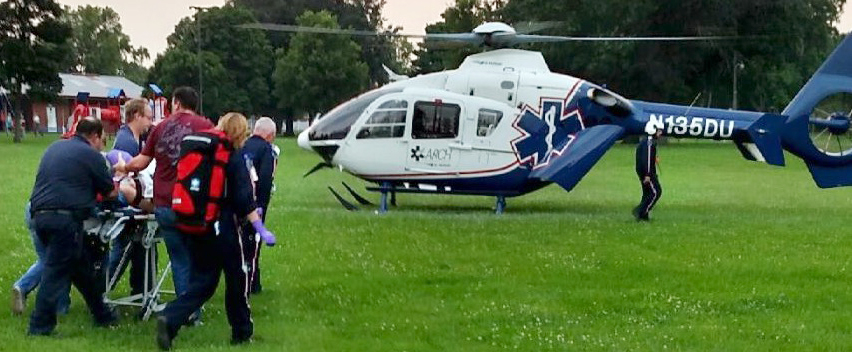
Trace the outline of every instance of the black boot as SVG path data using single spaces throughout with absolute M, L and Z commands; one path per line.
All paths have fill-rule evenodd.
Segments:
M 168 351 L 171 349 L 172 341 L 174 336 L 170 333 L 167 319 L 163 316 L 157 316 L 157 343 L 160 350 L 164 351 Z

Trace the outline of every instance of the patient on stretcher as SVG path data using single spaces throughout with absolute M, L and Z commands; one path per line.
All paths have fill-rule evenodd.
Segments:
M 119 191 L 117 202 L 117 207 L 132 207 L 148 213 L 153 212 L 154 206 L 152 201 L 153 195 L 153 178 L 154 162 L 148 168 L 132 176 L 115 170 L 113 176 L 113 180 L 119 183 Z M 130 160 L 131 156 L 126 152 L 119 150 L 114 150 L 107 153 L 106 157 L 112 167 Z

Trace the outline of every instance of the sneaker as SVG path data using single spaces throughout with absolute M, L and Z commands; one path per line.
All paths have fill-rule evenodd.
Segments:
M 26 298 L 25 296 L 19 287 L 15 286 L 12 290 L 12 311 L 14 315 L 18 316 L 22 315 L 26 308 Z
M 157 343 L 160 350 L 164 351 L 168 351 L 171 349 L 172 341 L 172 337 L 169 331 L 167 320 L 164 316 L 157 316 Z

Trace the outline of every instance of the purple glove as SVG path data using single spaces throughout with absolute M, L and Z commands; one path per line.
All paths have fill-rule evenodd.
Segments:
M 258 216 L 262 218 L 263 217 L 263 213 L 264 209 L 261 207 L 257 207 L 256 209 Z
M 268 231 L 261 220 L 254 220 L 252 224 L 257 233 L 260 235 L 262 240 L 269 246 L 274 246 L 276 242 L 275 235 Z
M 119 160 L 123 160 L 125 163 L 129 162 L 133 157 L 128 153 L 126 151 L 113 149 L 106 154 L 106 158 L 109 162 L 111 166 L 115 167 L 114 166 L 119 163 Z

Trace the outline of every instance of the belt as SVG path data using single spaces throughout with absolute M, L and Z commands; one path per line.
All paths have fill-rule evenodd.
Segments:
M 50 214 L 70 216 L 76 220 L 82 220 L 88 218 L 89 212 L 83 209 L 45 209 L 43 210 L 37 210 L 32 213 L 33 216 Z
M 45 214 L 54 214 L 65 215 L 74 216 L 79 211 L 75 211 L 64 209 L 50 209 L 48 210 L 38 210 L 33 212 L 34 215 Z

